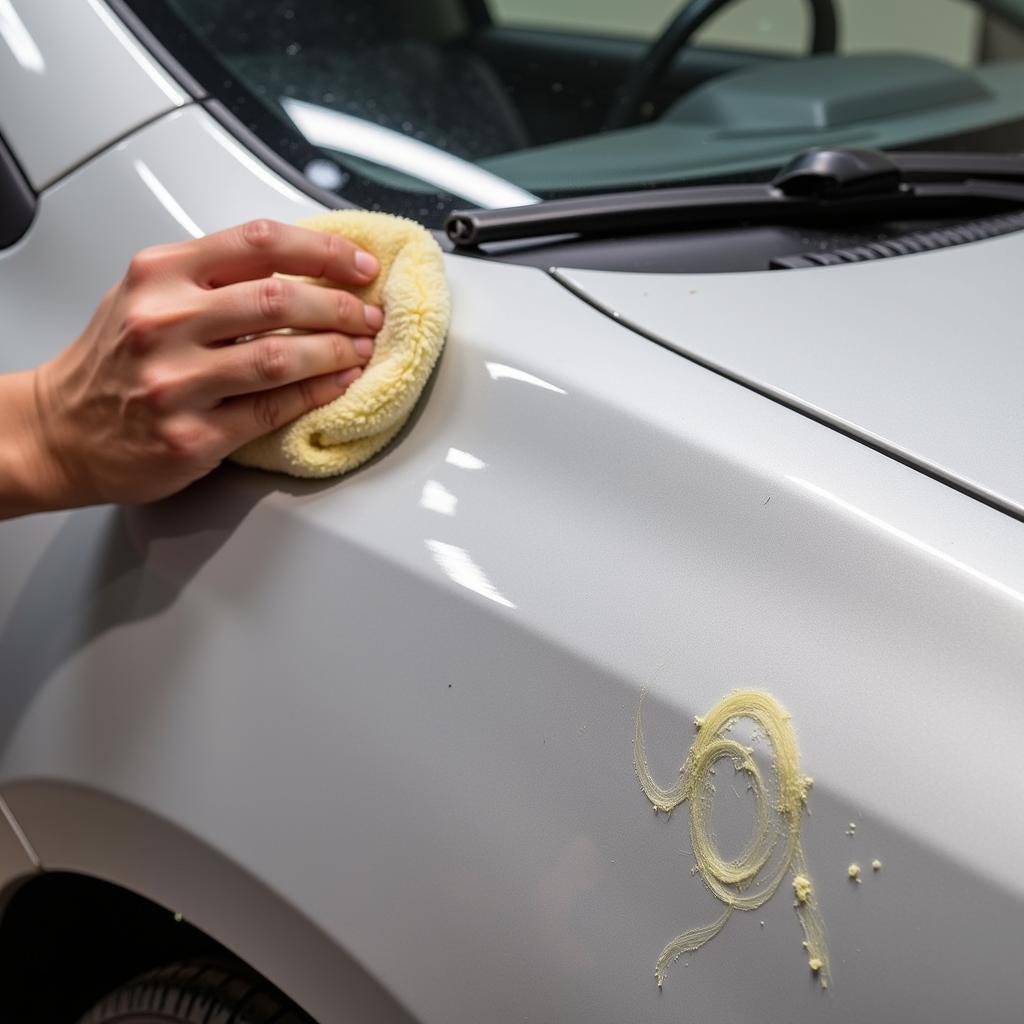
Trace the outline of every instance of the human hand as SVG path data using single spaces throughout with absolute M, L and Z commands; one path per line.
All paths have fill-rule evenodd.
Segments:
M 369 360 L 384 314 L 342 289 L 270 277 L 273 272 L 329 279 L 341 285 L 365 285 L 379 273 L 378 260 L 336 235 L 265 220 L 256 220 L 206 237 L 144 249 L 135 255 L 124 278 L 106 293 L 81 337 L 33 373 L 39 480 L 47 482 L 35 505 L 50 508 L 106 502 L 143 503 L 174 493 L 210 471 L 239 446 L 341 396 Z M 271 334 L 234 345 L 235 338 L 292 328 L 314 332 L 297 335 Z

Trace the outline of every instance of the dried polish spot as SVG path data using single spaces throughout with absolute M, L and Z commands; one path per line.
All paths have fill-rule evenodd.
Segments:
M 811 780 L 800 772 L 798 748 L 789 715 L 771 695 L 760 691 L 740 690 L 730 693 L 704 717 L 695 719 L 698 731 L 676 783 L 664 789 L 652 777 L 647 759 L 642 720 L 644 693 L 636 710 L 634 736 L 634 766 L 641 788 L 655 810 L 670 813 L 683 802 L 689 802 L 691 843 L 697 870 L 709 891 L 726 907 L 715 921 L 682 933 L 666 945 L 656 963 L 655 976 L 661 988 L 668 968 L 681 954 L 695 952 L 721 932 L 735 910 L 752 911 L 764 905 L 774 895 L 788 872 L 794 875 L 795 909 L 805 936 L 804 943 L 813 970 L 823 989 L 828 986 L 829 974 L 823 922 L 812 897 L 813 891 L 800 839 L 801 821 Z M 752 839 L 739 858 L 725 860 L 718 850 L 709 826 L 714 789 L 711 778 L 716 762 L 727 759 L 748 776 L 755 801 L 755 825 Z M 772 746 L 772 783 L 768 782 L 749 749 L 725 735 L 731 722 L 746 718 Z
M 802 875 L 796 875 L 793 880 L 793 887 L 798 903 L 805 904 L 811 895 L 812 887 L 810 880 L 806 877 Z

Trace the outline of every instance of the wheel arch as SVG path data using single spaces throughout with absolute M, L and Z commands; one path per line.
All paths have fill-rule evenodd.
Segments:
M 0 919 L 0 1020 L 63 1024 L 77 1019 L 102 998 L 133 978 L 160 965 L 203 957 L 233 967 L 240 961 L 198 929 L 137 893 L 90 876 L 65 871 L 36 872 L 12 878 L 0 893 L 3 909 Z
M 0 891 L 0 950 L 22 940 L 32 943 L 29 922 L 49 921 L 58 933 L 48 933 L 47 943 L 60 955 L 72 957 L 87 943 L 92 949 L 105 939 L 115 949 L 130 949 L 172 959 L 196 953 L 221 953 L 245 964 L 283 992 L 321 1024 L 366 1020 L 410 1024 L 414 1019 L 367 970 L 283 897 L 198 837 L 142 807 L 94 789 L 54 780 L 31 780 L 5 786 L 1 796 L 36 852 L 42 870 L 10 878 Z M 129 955 L 132 974 L 156 965 Z M 63 934 L 66 941 L 53 944 L 52 934 Z

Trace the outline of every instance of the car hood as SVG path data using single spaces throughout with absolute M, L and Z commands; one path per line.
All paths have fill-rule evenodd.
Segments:
M 556 269 L 559 280 L 613 317 L 703 365 L 861 439 L 1017 516 L 1024 516 L 1024 336 L 1019 268 L 1024 260 L 1024 232 L 935 252 L 816 269 L 693 275 L 633 273 Z

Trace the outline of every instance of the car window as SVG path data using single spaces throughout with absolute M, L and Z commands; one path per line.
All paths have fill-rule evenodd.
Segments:
M 1024 0 L 831 0 L 737 0 L 710 18 L 651 74 L 653 45 L 686 5 L 672 0 L 325 0 L 125 0 L 205 88 L 313 183 L 359 205 L 402 213 L 434 226 L 455 206 L 514 206 L 546 197 L 701 181 L 764 180 L 805 148 L 834 145 L 1022 152 L 1024 141 Z M 817 32 L 811 9 L 834 10 L 837 30 Z
M 841 51 L 849 53 L 872 51 L 883 47 L 951 60 L 962 65 L 976 61 L 983 19 L 981 8 L 964 0 L 836 0 L 836 11 L 842 28 Z M 513 26 L 575 32 L 594 32 L 652 39 L 680 7 L 676 0 L 644 0 L 629 4 L 613 0 L 489 0 L 492 13 L 499 23 Z M 799 0 L 781 4 L 766 0 L 739 0 L 711 20 L 695 37 L 696 44 L 711 47 L 793 54 L 801 53 L 810 32 L 809 6 Z

